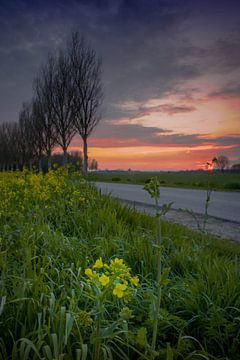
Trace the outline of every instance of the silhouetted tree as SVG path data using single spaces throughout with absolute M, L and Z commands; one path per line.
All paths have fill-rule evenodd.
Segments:
M 3 170 L 11 170 L 18 168 L 18 159 L 19 161 L 18 154 L 17 144 L 18 142 L 18 125 L 15 121 L 14 123 L 5 122 L 1 124 L 0 125 L 0 169 Z
M 31 104 L 25 102 L 22 106 L 19 116 L 18 142 L 19 152 L 22 166 L 26 166 L 29 165 L 29 169 L 32 170 L 33 163 L 36 156 L 36 135 L 34 129 L 32 115 L 31 110 L 32 112 Z
M 38 161 L 38 167 L 39 171 L 42 171 L 42 160 L 44 153 L 44 139 L 45 141 L 44 132 L 44 117 L 41 109 L 41 105 L 39 101 L 37 100 L 33 100 L 31 105 L 32 105 L 31 111 L 32 123 L 34 140 L 35 144 L 34 144 L 36 156 Z
M 5 154 L 6 148 L 4 132 L 4 125 L 2 122 L 0 125 L 0 169 L 1 171 L 5 170 Z
M 55 65 L 53 81 L 53 94 L 52 99 L 53 121 L 58 135 L 56 141 L 61 146 L 64 155 L 63 160 L 65 164 L 67 161 L 67 150 L 70 143 L 72 139 L 76 132 L 76 129 L 74 124 L 73 109 L 73 97 L 74 91 L 72 81 L 71 71 L 69 58 L 67 56 L 63 51 L 60 51 L 55 61 Z
M 41 127 L 42 137 L 42 141 L 43 151 L 46 155 L 48 159 L 48 170 L 51 166 L 51 155 L 54 148 L 57 143 L 57 130 L 55 126 L 54 117 L 53 103 L 54 95 L 53 97 L 54 87 L 54 58 L 51 56 L 49 56 L 47 62 L 42 68 L 35 80 L 34 85 L 34 98 L 37 106 L 38 118 L 39 126 Z
M 34 161 L 38 160 L 39 169 L 42 169 L 42 159 L 46 155 L 48 159 L 48 169 L 51 165 L 51 155 L 55 146 L 59 145 L 63 151 L 63 164 L 67 162 L 67 150 L 74 135 L 78 132 L 82 138 L 83 142 L 84 166 L 84 173 L 87 174 L 88 166 L 88 148 L 87 143 L 88 139 L 101 117 L 99 112 L 103 97 L 101 78 L 101 62 L 96 53 L 78 33 L 73 33 L 68 47 L 62 49 L 56 54 L 49 56 L 45 64 L 41 69 L 34 82 L 34 96 L 32 102 L 23 104 L 19 114 L 18 124 L 11 124 L 5 123 L 0 126 L 0 168 L 13 167 L 18 163 L 22 167 L 28 164 L 31 170 Z M 90 167 L 97 170 L 97 161 L 93 160 Z
M 213 161 L 222 172 L 229 166 L 229 161 L 228 157 L 223 155 L 219 155 L 219 156 L 214 158 Z
M 92 159 L 92 160 L 89 167 L 90 170 L 97 170 L 98 168 L 98 163 L 96 159 Z
M 19 133 L 19 127 L 17 122 L 12 122 L 14 123 L 8 123 L 7 129 L 9 142 L 9 157 L 10 167 L 13 171 L 14 170 L 18 169 L 19 157 L 18 151 Z
M 78 33 L 73 33 L 68 50 L 71 66 L 71 73 L 74 90 L 74 98 L 73 107 L 74 121 L 76 129 L 83 141 L 83 155 L 84 161 L 83 170 L 85 174 L 87 174 L 88 166 L 88 146 L 87 141 L 93 130 L 100 120 L 101 116 L 99 111 L 101 103 L 102 103 L 103 95 L 101 80 L 101 62 L 96 53 Z
M 7 123 L 3 122 L 5 123 L 0 124 L 0 156 L 1 170 L 7 170 L 7 161 L 9 149 L 9 147 L 7 135 Z
M 239 171 L 240 169 L 240 163 L 236 164 L 233 164 L 231 168 L 231 169 L 235 171 Z

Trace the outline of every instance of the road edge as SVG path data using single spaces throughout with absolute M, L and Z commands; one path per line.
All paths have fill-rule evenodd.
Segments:
M 225 220 L 217 217 L 209 216 L 207 221 L 206 228 L 206 233 L 217 237 L 221 239 L 229 240 L 234 242 L 240 244 L 240 223 L 236 222 L 237 221 Z M 163 216 L 164 220 L 185 226 L 190 229 L 196 231 L 200 231 L 197 222 L 202 225 L 204 216 L 200 214 L 195 213 L 192 215 L 187 211 L 183 209 L 171 209 L 167 214 Z M 155 213 L 155 209 L 154 205 L 141 202 L 113 197 L 122 203 L 129 206 L 135 210 L 153 216 Z

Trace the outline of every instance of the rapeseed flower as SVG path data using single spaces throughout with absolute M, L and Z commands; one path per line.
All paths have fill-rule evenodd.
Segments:
M 135 276 L 130 279 L 131 283 L 135 286 L 138 286 L 139 282 L 139 278 L 136 276 Z
M 122 298 L 124 295 L 124 291 L 126 290 L 127 286 L 126 284 L 117 284 L 114 289 L 113 291 L 113 295 L 117 296 L 118 298 Z
M 111 294 L 115 296 L 120 299 L 123 298 L 124 302 L 127 303 L 131 301 L 135 292 L 133 287 L 137 287 L 139 283 L 139 279 L 138 276 L 131 276 L 131 268 L 127 267 L 127 266 L 122 259 L 117 258 L 110 261 L 110 265 L 103 262 L 101 257 L 95 261 L 94 265 L 90 268 L 85 269 L 85 275 L 87 275 L 89 279 L 88 281 L 97 286 L 100 284 L 107 289 L 109 289 L 109 295 Z
M 99 269 L 103 268 L 103 264 L 101 256 L 100 258 L 96 260 L 95 265 L 94 263 L 93 268 L 95 268 Z
M 117 264 L 117 266 L 121 265 L 119 266 L 123 265 L 123 259 L 115 258 L 114 260 L 110 260 L 112 261 L 110 262 L 112 266 L 116 266 Z
M 104 286 L 106 286 L 109 282 L 110 281 L 109 277 L 103 274 L 103 275 L 98 278 L 100 279 L 98 279 L 100 283 Z
M 94 276 L 92 269 L 88 268 L 86 269 L 85 270 L 85 276 L 86 274 L 89 278 L 93 278 Z

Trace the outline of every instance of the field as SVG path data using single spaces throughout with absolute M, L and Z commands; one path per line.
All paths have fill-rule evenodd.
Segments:
M 164 359 L 168 360 L 191 359 L 240 359 L 240 266 L 239 262 L 240 248 L 236 245 L 192 232 L 180 226 L 162 222 L 162 275 L 159 284 L 155 282 L 157 270 L 156 219 L 135 212 L 108 197 L 102 197 L 93 186 L 76 173 L 61 169 L 44 174 L 26 173 L 0 173 L 0 282 L 0 359 L 26 360 L 115 359 Z M 156 348 L 152 346 L 153 328 L 157 317 L 158 323 Z M 161 290 L 160 312 L 156 308 L 157 288 Z
M 201 171 L 185 171 L 175 172 L 171 171 L 165 172 L 150 172 L 128 171 L 119 171 L 109 172 L 93 172 L 89 175 L 89 179 L 93 181 L 114 182 L 128 183 L 137 184 L 144 184 L 149 181 L 150 177 L 157 176 L 162 186 L 179 187 L 194 188 L 205 189 L 209 186 L 215 190 L 229 190 L 240 191 L 240 173 L 235 172 L 228 172 L 226 171 L 222 173 L 218 171 L 210 172 L 212 173 Z

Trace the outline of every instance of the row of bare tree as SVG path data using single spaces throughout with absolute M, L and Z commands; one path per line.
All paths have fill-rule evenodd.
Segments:
M 100 109 L 103 97 L 101 78 L 101 62 L 96 53 L 77 32 L 72 34 L 71 38 L 67 45 L 56 53 L 50 55 L 34 80 L 33 89 L 33 99 L 27 103 L 23 103 L 17 123 L 1 123 L 0 128 L 0 168 L 22 167 L 28 163 L 31 169 L 33 161 L 37 160 L 41 171 L 41 162 L 44 155 L 48 158 L 48 167 L 51 167 L 51 156 L 54 148 L 60 146 L 63 152 L 63 162 L 67 163 L 67 150 L 74 136 L 79 133 L 83 142 L 83 170 L 86 175 L 88 168 L 88 150 L 87 141 L 93 130 L 100 120 Z

